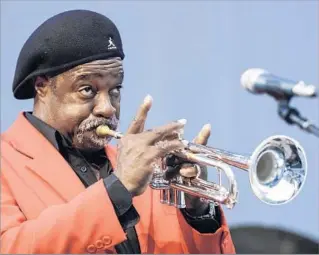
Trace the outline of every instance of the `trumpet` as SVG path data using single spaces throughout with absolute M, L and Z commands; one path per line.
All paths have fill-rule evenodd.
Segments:
M 238 201 L 238 187 L 235 176 L 231 168 L 231 166 L 248 172 L 251 188 L 256 197 L 263 202 L 269 205 L 281 205 L 287 203 L 295 198 L 301 191 L 305 181 L 307 173 L 307 160 L 305 152 L 302 146 L 295 139 L 282 135 L 275 135 L 267 138 L 260 143 L 251 155 L 246 156 L 219 149 L 190 142 L 179 137 L 185 146 L 184 150 L 174 151 L 170 153 L 187 161 L 194 163 L 198 170 L 197 176 L 192 178 L 187 178 L 177 174 L 172 179 L 167 179 L 165 174 L 166 168 L 164 159 L 163 164 L 155 167 L 152 179 L 150 183 L 151 188 L 160 191 L 161 202 L 179 208 L 185 208 L 185 193 L 195 196 L 213 203 L 225 205 L 227 209 L 232 209 Z M 217 168 L 219 184 L 200 179 L 200 166 L 209 167 Z M 123 135 L 119 132 L 112 130 L 107 126 L 102 125 L 96 129 L 96 133 L 100 136 L 111 136 L 120 140 Z M 222 171 L 226 175 L 228 182 L 228 188 L 222 185 L 221 176 Z

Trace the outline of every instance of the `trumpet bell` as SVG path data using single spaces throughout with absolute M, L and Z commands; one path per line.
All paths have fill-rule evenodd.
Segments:
M 256 149 L 253 153 L 250 159 L 249 180 L 254 194 L 263 202 L 270 205 L 279 205 L 287 203 L 295 198 L 301 190 L 305 181 L 307 173 L 307 163 L 305 151 L 297 141 L 289 137 L 281 135 L 276 136 L 272 136 L 264 140 Z

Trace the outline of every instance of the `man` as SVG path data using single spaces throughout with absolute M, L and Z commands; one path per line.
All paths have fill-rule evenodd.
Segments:
M 120 35 L 114 23 L 104 16 L 94 12 L 81 10 L 63 12 L 44 22 L 30 37 L 24 45 L 19 56 L 13 84 L 13 94 L 18 99 L 27 99 L 34 98 L 34 111 L 21 113 L 14 124 L 1 137 L 1 253 L 226 253 L 235 253 L 227 224 L 220 208 L 191 196 L 187 196 L 187 208 L 179 209 L 160 203 L 159 192 L 149 188 L 154 162 L 174 150 L 184 148 L 177 135 L 186 123 L 183 119 L 151 130 L 144 131 L 144 124 L 152 103 L 151 96 L 146 97 L 131 125 L 119 143 L 117 150 L 108 145 L 110 137 L 99 137 L 94 130 L 100 125 L 107 125 L 115 131 L 119 119 L 121 90 L 124 75 L 122 63 L 124 56 Z M 196 174 L 192 165 L 178 161 L 172 167 L 185 176 L 192 176 Z M 211 130 L 206 125 L 195 140 L 199 143 L 206 143 Z

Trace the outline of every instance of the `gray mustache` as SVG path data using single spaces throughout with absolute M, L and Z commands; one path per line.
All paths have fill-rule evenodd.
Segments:
M 113 118 L 112 120 L 108 119 L 100 118 L 102 119 L 97 119 L 91 120 L 81 124 L 79 127 L 79 131 L 83 132 L 86 131 L 90 131 L 95 128 L 96 128 L 101 125 L 106 125 L 110 127 L 110 128 L 114 130 L 117 126 L 118 120 L 117 118 Z

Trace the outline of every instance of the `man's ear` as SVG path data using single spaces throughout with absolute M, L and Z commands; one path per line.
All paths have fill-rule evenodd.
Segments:
M 34 83 L 36 94 L 37 95 L 39 99 L 44 98 L 47 94 L 49 90 L 49 82 L 47 78 L 46 77 L 42 77 L 38 76 L 37 78 L 36 76 L 35 85 Z

